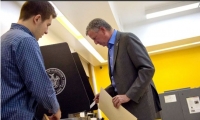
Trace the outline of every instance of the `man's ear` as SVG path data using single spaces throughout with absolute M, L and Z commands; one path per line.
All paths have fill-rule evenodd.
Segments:
M 104 30 L 106 29 L 102 26 L 98 29 L 103 30 Z
M 103 28 L 102 25 L 99 29 L 105 34 L 106 30 L 104 26 Z
M 41 15 L 39 13 L 37 16 L 36 14 L 33 18 L 33 22 L 36 24 L 41 21 Z

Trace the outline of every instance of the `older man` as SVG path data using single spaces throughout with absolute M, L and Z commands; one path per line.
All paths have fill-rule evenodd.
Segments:
M 137 36 L 132 33 L 126 32 L 121 32 L 114 29 L 104 20 L 100 18 L 97 18 L 92 20 L 89 24 L 86 29 L 86 34 L 93 40 L 95 44 L 99 44 L 103 46 L 108 46 L 109 73 L 111 84 L 105 90 L 113 97 L 112 101 L 114 106 L 117 108 L 121 105 L 138 118 L 138 120 L 155 120 L 155 114 L 161 110 L 159 98 L 156 90 L 153 84 L 152 78 L 155 70 L 152 62 L 144 46 L 141 42 Z M 98 103 L 99 98 L 99 94 L 97 94 L 94 99 Z

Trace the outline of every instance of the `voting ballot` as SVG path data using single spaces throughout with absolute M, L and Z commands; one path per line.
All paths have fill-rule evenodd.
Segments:
M 109 120 L 137 120 L 137 118 L 128 111 L 122 106 L 121 105 L 118 109 L 114 107 L 112 102 L 112 98 L 105 90 L 101 88 L 99 100 L 99 107 L 103 113 L 107 116 Z

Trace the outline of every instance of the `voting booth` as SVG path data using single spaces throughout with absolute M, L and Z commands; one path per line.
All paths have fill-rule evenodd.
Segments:
M 200 88 L 195 88 L 191 89 L 189 88 L 185 88 L 183 89 L 173 90 L 164 92 L 163 94 L 159 94 L 162 109 L 161 114 L 162 120 L 200 120 Z
M 60 108 L 62 113 L 61 118 L 68 118 L 68 114 L 94 110 L 97 110 L 97 105 L 90 109 L 90 104 L 93 102 L 94 94 L 91 87 L 89 83 L 88 77 L 87 77 L 79 57 L 77 53 L 71 53 L 71 52 L 67 43 L 58 43 L 60 44 L 56 44 L 45 46 L 40 47 L 44 61 L 45 66 L 47 74 L 48 74 L 56 92 L 57 98 L 60 105 Z M 45 114 L 49 115 L 48 111 L 44 109 L 42 105 L 38 105 L 37 109 L 36 114 L 35 116 L 40 120 L 41 120 L 43 115 Z

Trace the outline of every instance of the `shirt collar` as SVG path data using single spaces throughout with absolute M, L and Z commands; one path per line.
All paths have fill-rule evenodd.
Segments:
M 34 36 L 30 30 L 26 27 L 20 24 L 14 23 L 12 23 L 11 26 L 10 30 L 11 29 L 18 29 L 23 31 L 29 34 L 34 37 Z
M 107 47 L 110 49 L 112 46 L 113 45 L 114 45 L 116 38 L 117 30 L 114 29 L 114 32 L 113 32 L 111 37 L 108 43 Z

